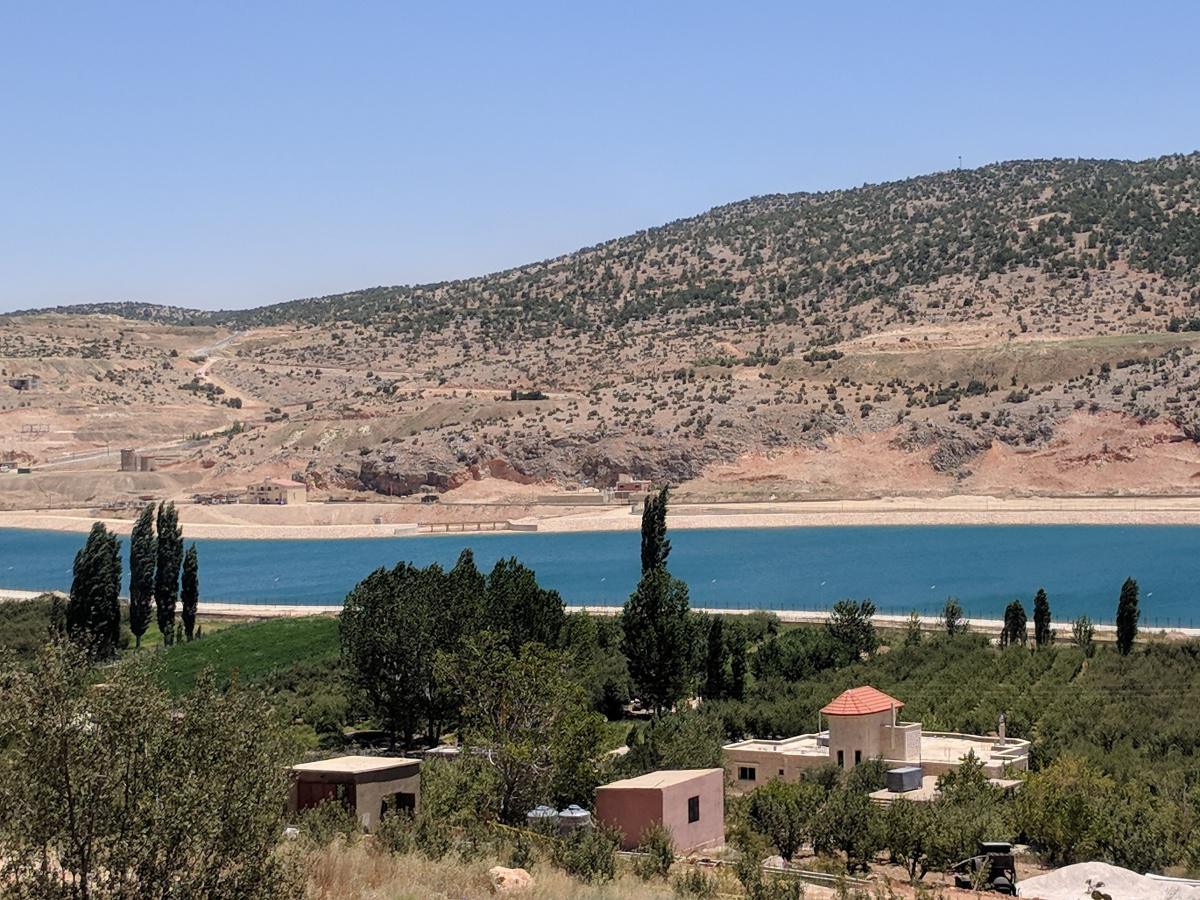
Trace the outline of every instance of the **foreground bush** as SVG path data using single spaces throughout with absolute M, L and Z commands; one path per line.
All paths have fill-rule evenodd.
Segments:
M 144 661 L 127 662 L 102 670 L 108 681 L 99 686 L 83 654 L 64 645 L 45 647 L 29 670 L 12 664 L 0 668 L 0 766 L 0 878 L 6 897 L 57 898 L 274 898 L 295 896 L 299 882 L 277 851 L 287 786 L 286 749 L 274 716 L 258 694 L 219 690 L 210 678 L 202 678 L 194 693 L 172 700 Z

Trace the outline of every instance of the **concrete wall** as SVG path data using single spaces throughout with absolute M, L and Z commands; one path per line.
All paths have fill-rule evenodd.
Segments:
M 837 763 L 839 750 L 844 754 L 844 768 L 848 770 L 854 767 L 857 751 L 861 761 L 866 761 L 884 754 L 883 737 L 883 725 L 891 726 L 893 713 L 890 709 L 883 712 L 857 716 L 827 716 L 829 736 L 830 761 Z
M 724 770 L 714 769 L 681 783 L 663 789 L 662 808 L 662 820 L 672 833 L 676 850 L 681 853 L 718 846 L 724 843 Z M 699 819 L 695 822 L 688 823 L 688 800 L 693 797 L 699 797 Z
M 681 853 L 721 845 L 724 841 L 724 774 L 722 769 L 711 769 L 681 782 L 660 787 L 643 788 L 625 787 L 601 787 L 596 793 L 595 814 L 597 820 L 617 829 L 622 835 L 622 849 L 636 849 L 640 837 L 650 825 L 661 822 L 671 831 L 676 851 Z M 700 815 L 698 821 L 688 823 L 688 800 L 693 797 L 699 797 Z
M 829 763 L 829 757 L 821 755 L 780 753 L 776 751 L 736 749 L 723 750 L 723 763 L 733 789 L 739 793 L 748 791 L 775 778 L 782 778 L 789 783 L 798 780 L 805 771 Z M 739 778 L 739 769 L 749 766 L 755 770 L 755 777 L 752 781 Z
M 650 825 L 662 821 L 663 809 L 662 789 L 656 788 L 602 788 L 596 792 L 595 815 L 597 820 L 617 830 L 622 836 L 621 849 L 632 850 L 638 846 L 639 838 Z

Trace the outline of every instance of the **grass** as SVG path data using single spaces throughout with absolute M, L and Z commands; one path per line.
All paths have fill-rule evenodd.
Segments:
M 454 898 L 458 900 L 483 900 L 495 896 L 487 870 L 505 862 L 492 857 L 464 861 L 453 855 L 436 862 L 414 853 L 400 855 L 372 849 L 368 842 L 360 841 L 349 845 L 336 841 L 307 860 L 305 896 L 311 900 L 428 900 L 432 898 Z M 533 883 L 528 889 L 512 894 L 525 900 L 666 900 L 675 895 L 663 880 L 646 882 L 627 872 L 620 872 L 614 881 L 600 885 L 586 884 L 543 862 L 532 868 Z
M 182 693 L 193 687 L 197 674 L 211 668 L 223 684 L 237 678 L 240 683 L 258 682 L 282 669 L 294 667 L 297 663 L 320 664 L 336 659 L 340 651 L 336 619 L 329 615 L 265 620 L 209 632 L 206 623 L 204 637 L 200 640 L 174 646 L 165 655 L 164 684 L 174 693 Z

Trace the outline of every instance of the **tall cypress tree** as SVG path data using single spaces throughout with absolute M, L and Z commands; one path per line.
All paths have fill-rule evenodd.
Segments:
M 1053 641 L 1053 636 L 1051 620 L 1051 612 L 1046 591 L 1040 587 L 1035 596 L 1034 601 L 1035 643 L 1038 647 L 1046 646 Z
M 156 564 L 156 541 L 154 531 L 155 505 L 151 503 L 143 509 L 132 530 L 130 546 L 130 600 L 129 613 L 130 629 L 135 638 L 136 646 L 140 647 L 142 637 L 150 624 Z
M 1017 644 L 1025 645 L 1027 641 L 1027 616 L 1024 608 L 1019 600 L 1015 599 L 1005 608 L 1003 629 L 1001 636 L 1001 647 Z
M 1139 590 L 1137 582 L 1132 578 L 1127 578 L 1122 587 L 1120 595 L 1116 619 L 1117 634 L 1116 638 L 1117 648 L 1121 655 L 1129 655 L 1138 630 L 1138 622 L 1140 617 L 1139 602 Z
M 83 548 L 77 554 L 74 561 L 72 586 L 65 616 L 67 635 L 96 659 L 108 659 L 115 654 L 120 634 L 120 619 L 119 596 L 122 574 L 118 538 L 98 522 L 93 525 Z
M 685 694 L 692 672 L 695 632 L 689 620 L 689 601 L 687 585 L 669 574 L 665 567 L 671 544 L 666 538 L 666 515 L 669 489 L 664 487 L 656 497 L 649 498 L 643 511 L 641 541 L 642 577 L 622 612 L 623 647 L 632 681 L 641 698 L 657 712 L 667 710 Z
M 178 597 L 180 570 L 183 554 L 182 532 L 178 524 L 178 515 L 173 503 L 164 502 L 159 505 L 157 517 L 157 528 L 156 567 L 154 583 L 154 598 L 158 627 L 163 637 L 164 644 L 170 645 L 174 638 L 175 610 Z
M 644 506 L 641 525 L 641 565 L 643 575 L 657 568 L 665 566 L 670 550 L 670 542 L 666 537 L 667 530 L 666 518 L 669 495 L 669 487 L 664 486 L 658 494 L 647 497 Z
M 181 611 L 184 633 L 187 641 L 192 641 L 194 633 L 199 595 L 198 566 L 198 557 L 195 543 L 191 543 L 187 550 L 182 565 L 182 580 L 180 596 L 181 602 Z
M 708 622 L 704 683 L 702 687 L 702 696 L 706 699 L 722 699 L 726 694 L 726 668 L 730 655 L 724 632 L 724 618 L 717 614 Z

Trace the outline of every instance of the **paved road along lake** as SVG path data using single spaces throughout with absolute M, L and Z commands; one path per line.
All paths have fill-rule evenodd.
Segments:
M 1013 596 L 1029 601 L 1039 585 L 1048 589 L 1056 619 L 1087 613 L 1097 620 L 1111 620 L 1122 580 L 1131 574 L 1141 584 L 1143 616 L 1146 623 L 1200 625 L 1200 528 L 1180 526 L 859 526 L 749 529 L 674 530 L 669 568 L 689 584 L 693 606 L 728 608 L 809 609 L 826 607 L 842 597 L 872 597 L 881 611 L 935 611 L 953 594 L 973 616 L 999 618 Z M 500 557 L 515 556 L 533 568 L 544 585 L 559 590 L 568 604 L 621 604 L 639 577 L 639 536 L 631 531 L 558 534 L 478 534 L 342 540 L 199 540 L 202 599 L 262 603 L 338 603 L 358 580 L 375 568 L 403 561 L 451 565 L 463 547 L 470 547 L 484 569 Z M 84 535 L 0 528 L 0 587 L 32 590 L 69 588 L 71 563 Z

